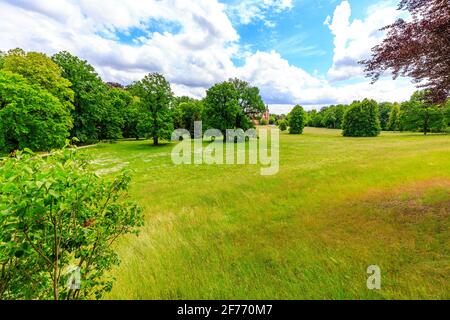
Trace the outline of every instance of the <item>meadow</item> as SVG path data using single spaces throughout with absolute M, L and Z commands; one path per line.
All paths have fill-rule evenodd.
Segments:
M 112 271 L 117 280 L 107 299 L 449 299 L 450 275 L 450 136 L 384 132 L 378 138 L 343 138 L 340 130 L 306 128 L 303 135 L 280 134 L 280 172 L 273 176 L 260 176 L 260 167 L 249 165 L 173 165 L 170 155 L 173 143 L 154 147 L 149 140 L 106 143 L 82 151 L 92 156 L 94 166 L 100 175 L 110 176 L 125 168 L 133 170 L 133 181 L 129 196 L 144 208 L 145 224 L 138 237 L 130 236 L 119 241 L 117 248 L 122 261 L 120 266 Z M 382 290 L 367 290 L 368 265 L 380 265 L 382 273 Z

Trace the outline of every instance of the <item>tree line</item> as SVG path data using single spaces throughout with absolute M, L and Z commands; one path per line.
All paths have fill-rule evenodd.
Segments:
M 204 121 L 203 129 L 214 128 L 224 131 L 231 128 L 241 128 L 245 130 L 254 127 L 253 120 L 266 110 L 258 88 L 250 86 L 247 82 L 237 79 L 233 79 L 216 84 L 207 90 L 206 97 L 201 100 L 175 96 L 169 83 L 162 74 L 154 73 L 148 74 L 141 80 L 125 86 L 115 83 L 105 83 L 89 63 L 67 52 L 61 52 L 50 57 L 40 52 L 26 52 L 21 49 L 15 49 L 5 53 L 0 53 L 0 151 L 7 152 L 28 148 L 34 151 L 46 151 L 64 146 L 66 139 L 73 139 L 79 144 L 90 144 L 106 140 L 110 141 L 122 138 L 151 138 L 156 146 L 163 139 L 169 139 L 174 129 L 188 129 L 193 135 L 194 121 Z
M 421 132 L 425 134 L 448 132 L 450 128 L 450 100 L 442 104 L 437 104 L 430 102 L 427 98 L 427 90 L 422 90 L 414 93 L 410 100 L 400 103 L 392 103 L 388 102 L 378 103 L 373 100 L 356 101 L 349 105 L 333 105 L 324 107 L 319 110 L 308 111 L 306 125 L 312 127 L 335 129 L 344 129 L 349 125 L 345 123 L 346 113 L 350 119 L 350 113 L 355 114 L 354 119 L 362 121 L 365 119 L 372 118 L 372 126 L 380 127 L 377 131 L 404 131 Z M 356 115 L 356 110 L 359 106 L 359 114 Z M 367 122 L 366 127 L 371 127 Z M 361 110 L 361 105 L 365 106 Z M 369 115 L 374 112 L 374 116 Z

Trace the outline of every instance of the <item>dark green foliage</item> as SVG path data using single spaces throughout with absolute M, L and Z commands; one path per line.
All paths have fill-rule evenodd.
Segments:
M 140 107 L 141 109 L 140 99 L 137 97 L 132 97 L 132 99 L 124 111 L 123 116 L 124 125 L 123 128 L 123 138 L 133 138 L 138 139 L 142 137 L 139 132 L 138 127 L 141 112 Z
M 372 100 L 365 99 L 364 101 L 360 102 L 355 102 L 349 107 L 344 116 L 343 127 L 343 135 L 347 137 L 375 137 L 379 135 L 381 130 L 378 109 L 377 103 Z
M 413 96 L 410 101 L 401 104 L 401 112 L 400 121 L 402 129 L 407 131 L 422 132 L 426 135 L 431 132 L 443 132 L 446 126 L 445 121 L 445 117 L 443 108 L 430 104 L 424 99 L 425 95 L 425 92 L 416 92 Z
M 173 129 L 171 106 L 173 102 L 173 94 L 171 90 L 169 82 L 161 74 L 153 73 L 144 77 L 144 79 L 133 83 L 128 89 L 130 93 L 140 98 L 139 99 L 141 113 L 137 128 L 140 135 L 146 137 L 152 138 L 154 145 L 158 145 L 160 139 L 170 139 Z
M 88 159 L 82 157 L 74 150 L 61 150 L 45 158 L 34 154 L 25 154 L 18 152 L 15 158 L 7 158 L 0 163 L 0 299 L 99 299 L 112 288 L 112 278 L 106 273 L 120 262 L 114 248 L 115 241 L 123 234 L 137 234 L 137 228 L 143 224 L 141 209 L 136 205 L 127 201 L 125 197 L 130 180 L 129 175 L 123 174 L 114 179 L 103 180 L 89 170 Z M 68 270 L 71 265 L 80 267 L 81 287 L 68 288 L 69 275 Z
M 201 101 L 193 100 L 192 101 L 180 103 L 178 108 L 181 112 L 181 126 L 177 128 L 183 128 L 187 130 L 191 133 L 191 137 L 194 137 L 194 125 L 196 121 L 201 121 L 203 112 L 203 104 Z
M 299 105 L 298 105 L 294 107 L 294 109 L 290 112 L 289 117 L 289 133 L 292 134 L 302 134 L 305 126 L 306 120 L 306 114 L 303 108 Z
M 204 102 L 204 110 L 206 121 L 206 129 L 212 128 L 220 130 L 225 135 L 227 129 L 233 129 L 236 127 L 238 116 L 241 115 L 241 109 L 239 105 L 238 95 L 233 84 L 229 82 L 225 82 L 215 85 L 208 90 Z
M 286 131 L 288 127 L 288 124 L 286 120 L 280 120 L 278 125 L 280 130 L 282 131 Z
M 28 148 L 37 151 L 47 151 L 52 149 L 62 147 L 69 136 L 69 131 L 72 125 L 70 114 L 70 110 L 56 98 L 45 90 L 36 85 L 30 85 L 26 79 L 19 75 L 13 74 L 9 72 L 0 71 L 0 150 L 8 152 L 19 149 Z
M 256 87 L 252 87 L 246 82 L 236 78 L 234 79 L 230 79 L 229 81 L 233 86 L 236 91 L 237 98 L 241 113 L 238 119 L 241 122 L 236 125 L 236 127 L 241 129 L 246 130 L 252 127 L 251 121 L 246 121 L 245 117 L 249 120 L 257 117 L 257 116 L 265 111 L 266 107 L 260 95 L 260 90 Z
M 383 102 L 385 103 L 381 103 L 378 105 L 380 118 L 380 125 L 382 130 L 384 131 L 389 130 L 389 125 L 390 115 L 393 108 L 393 104 L 388 102 Z
M 62 68 L 64 77 L 72 83 L 72 88 L 75 94 L 74 99 L 74 109 L 72 113 L 74 124 L 71 135 L 79 140 L 83 144 L 95 143 L 102 139 L 108 139 L 116 137 L 121 128 L 105 128 L 108 124 L 108 118 L 110 113 L 114 113 L 110 107 L 108 93 L 108 88 L 100 78 L 93 67 L 86 62 L 67 52 L 62 52 L 53 56 L 53 60 Z M 111 121 L 109 124 L 116 125 L 115 121 Z

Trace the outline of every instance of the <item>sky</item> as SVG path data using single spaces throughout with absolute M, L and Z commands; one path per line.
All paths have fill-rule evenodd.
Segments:
M 370 57 L 371 48 L 382 41 L 385 35 L 380 29 L 406 14 L 397 10 L 398 0 L 57 0 L 0 0 L 0 50 L 5 51 L 18 47 L 31 51 L 45 52 L 50 55 L 65 49 L 92 64 L 103 80 L 128 84 L 151 72 L 161 72 L 170 82 L 175 94 L 201 98 L 205 96 L 206 90 L 214 84 L 236 77 L 260 88 L 262 97 L 273 113 L 286 113 L 293 105 L 300 104 L 308 109 L 369 98 L 390 102 L 407 100 L 416 88 L 409 79 L 401 78 L 393 80 L 389 73 L 372 86 L 358 61 Z

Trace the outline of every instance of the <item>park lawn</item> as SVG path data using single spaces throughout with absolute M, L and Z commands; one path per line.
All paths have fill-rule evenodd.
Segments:
M 132 236 L 123 239 L 116 245 L 123 263 L 112 272 L 117 280 L 108 299 L 419 299 L 450 298 L 450 161 L 450 136 L 386 133 L 376 138 L 343 138 L 338 130 L 306 128 L 304 136 L 281 134 L 280 153 L 280 172 L 274 176 L 260 176 L 259 166 L 245 165 L 173 165 L 170 155 L 173 145 L 152 146 L 150 141 L 124 141 L 113 144 L 103 144 L 82 151 L 92 155 L 94 165 L 100 174 L 109 176 L 125 168 L 134 169 L 130 197 L 144 207 L 146 223 L 138 237 Z M 382 272 L 382 289 L 378 291 L 367 290 L 368 265 L 379 265 Z

